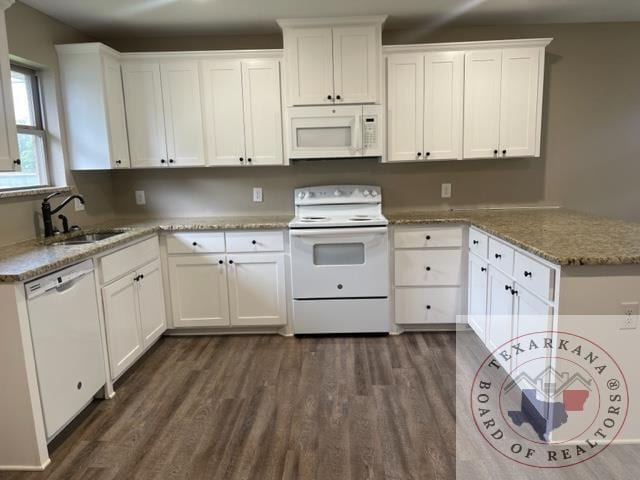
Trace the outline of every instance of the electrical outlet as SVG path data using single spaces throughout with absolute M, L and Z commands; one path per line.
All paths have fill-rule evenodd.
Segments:
M 144 205 L 146 204 L 146 200 L 145 191 L 135 191 L 135 197 L 137 206 L 138 205 Z
M 452 193 L 451 184 L 452 183 L 444 183 L 442 184 L 441 185 L 441 198 L 451 198 Z
M 262 187 L 253 187 L 253 202 L 263 202 L 263 191 Z
M 638 319 L 640 315 L 640 306 L 638 302 L 623 302 L 621 304 L 623 316 L 622 322 L 619 329 L 637 329 L 638 325 Z
M 78 198 L 74 199 L 74 207 L 75 211 L 83 211 L 85 210 L 85 206 Z

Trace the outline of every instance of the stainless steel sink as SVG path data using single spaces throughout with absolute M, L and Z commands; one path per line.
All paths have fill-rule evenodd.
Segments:
M 121 234 L 125 232 L 119 231 L 106 231 L 104 232 L 98 232 L 80 235 L 63 240 L 52 243 L 51 245 L 55 246 L 66 245 L 77 245 L 93 243 L 110 238 L 114 236 Z

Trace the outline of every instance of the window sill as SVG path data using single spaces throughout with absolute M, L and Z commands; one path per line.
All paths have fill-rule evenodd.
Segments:
M 65 186 L 67 187 L 40 187 L 19 189 L 9 190 L 0 190 L 0 199 L 23 197 L 41 196 L 50 194 L 56 192 L 60 192 L 60 193 L 73 191 L 71 187 Z

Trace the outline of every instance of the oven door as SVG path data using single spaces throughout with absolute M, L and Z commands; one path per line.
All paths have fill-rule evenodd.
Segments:
M 292 107 L 287 110 L 287 137 L 289 158 L 297 159 L 312 158 L 337 158 L 362 156 L 362 106 L 320 106 L 316 107 Z
M 290 231 L 292 266 L 292 290 L 294 299 L 387 297 L 389 293 L 389 265 L 388 232 L 387 227 L 362 227 L 355 228 L 299 229 Z

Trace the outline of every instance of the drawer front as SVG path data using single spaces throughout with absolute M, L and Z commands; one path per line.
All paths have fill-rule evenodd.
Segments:
M 178 232 L 167 235 L 167 250 L 169 254 L 207 253 L 224 253 L 225 249 L 225 240 L 223 232 Z
M 102 283 L 105 284 L 133 270 L 150 262 L 159 257 L 159 245 L 158 236 L 153 237 L 138 243 L 124 248 L 101 258 L 100 263 L 102 279 Z
M 488 242 L 489 262 L 504 272 L 510 275 L 513 273 L 514 257 L 514 249 L 490 237 Z
M 462 227 L 437 227 L 416 228 L 399 228 L 395 230 L 394 237 L 395 248 L 417 248 L 440 247 L 462 247 Z
M 555 274 L 554 270 L 516 251 L 515 256 L 513 276 L 518 283 L 544 299 L 553 300 Z
M 487 258 L 488 236 L 480 231 L 470 227 L 469 232 L 469 249 L 474 253 L 484 258 Z
M 395 285 L 402 286 L 449 286 L 460 285 L 461 277 L 461 250 L 395 250 Z
M 231 253 L 258 252 L 272 252 L 284 250 L 284 236 L 282 231 L 263 232 L 232 232 L 226 233 L 226 240 L 227 252 Z
M 456 287 L 434 287 L 432 288 L 399 288 L 395 290 L 395 321 L 399 324 L 413 324 L 456 323 L 456 317 L 460 312 L 460 288 Z

